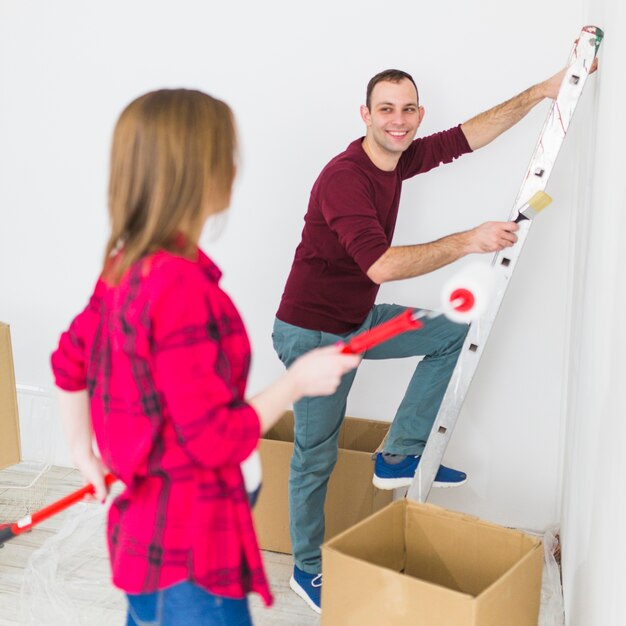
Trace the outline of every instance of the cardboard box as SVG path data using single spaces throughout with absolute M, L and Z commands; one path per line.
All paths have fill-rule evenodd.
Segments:
M 11 344 L 9 326 L 0 321 L 0 469 L 18 463 L 20 459 L 20 438 L 15 380 Z
M 372 486 L 373 467 L 372 454 L 385 436 L 390 423 L 346 417 L 339 435 L 339 451 L 337 463 L 329 481 L 325 510 L 326 530 L 325 539 L 332 537 L 389 504 L 393 498 L 393 491 L 380 491 Z M 254 510 L 255 524 L 260 547 L 266 550 L 287 553 L 292 553 L 289 533 L 288 488 L 289 464 L 293 449 L 294 433 L 294 417 L 292 412 L 288 412 L 261 441 L 259 447 L 263 469 L 263 484 L 259 498 Z
M 542 541 L 518 531 L 507 529 L 438 507 L 401 500 L 394 503 L 323 545 L 322 626 L 470 626 L 536 626 L 539 612 L 543 556 Z

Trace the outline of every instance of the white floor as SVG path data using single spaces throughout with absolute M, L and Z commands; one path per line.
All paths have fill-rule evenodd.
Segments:
M 36 586 L 44 581 L 33 581 L 33 570 L 26 569 L 31 555 L 62 528 L 66 528 L 70 515 L 76 516 L 77 507 L 90 508 L 97 505 L 80 504 L 43 522 L 32 530 L 17 537 L 6 543 L 0 551 L 0 626 L 35 625 L 54 626 L 58 623 L 64 626 L 95 626 L 96 622 L 93 616 L 97 614 L 97 623 L 109 626 L 121 626 L 126 622 L 123 597 L 106 584 L 107 574 L 106 554 L 103 549 L 100 558 L 91 556 L 87 560 L 76 561 L 77 565 L 72 572 L 74 580 L 70 589 L 66 583 L 56 606 L 50 606 L 50 599 L 55 592 L 54 584 L 59 588 L 58 575 L 51 589 Z M 319 617 L 289 589 L 289 579 L 292 567 L 291 555 L 264 552 L 266 569 L 276 601 L 270 609 L 265 608 L 259 597 L 253 595 L 250 600 L 255 626 L 317 626 L 320 622 Z M 45 499 L 49 502 L 59 499 L 83 484 L 78 472 L 69 468 L 54 467 L 49 473 Z M 4 470 L 0 475 L 0 524 L 4 521 L 1 517 L 2 507 L 13 495 L 2 489 L 2 484 L 6 484 L 12 470 Z M 105 581 L 94 598 L 93 583 L 98 577 Z M 85 594 L 81 587 L 81 583 L 90 585 L 89 590 L 90 602 L 84 599 Z M 38 598 L 32 596 L 33 590 L 43 589 L 44 593 Z M 80 607 L 68 606 L 68 598 L 75 601 Z M 62 618 L 56 616 L 54 609 L 64 612 Z M 41 604 L 38 617 L 34 608 L 35 604 Z M 73 555 L 65 555 L 65 560 L 71 559 Z M 50 580 L 56 577 L 50 573 Z

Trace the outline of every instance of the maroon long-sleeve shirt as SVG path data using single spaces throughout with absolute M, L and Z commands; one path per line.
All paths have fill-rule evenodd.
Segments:
M 362 138 L 351 143 L 346 150 L 331 160 L 322 171 L 312 189 L 301 240 L 298 246 L 277 314 L 279 320 L 304 328 L 339 334 L 348 332 L 360 326 L 375 302 L 379 286 L 368 278 L 367 271 L 391 245 L 397 217 L 403 180 L 450 162 L 471 150 L 461 128 L 457 127 L 415 140 L 402 155 L 394 171 L 382 171 L 374 165 L 362 148 Z

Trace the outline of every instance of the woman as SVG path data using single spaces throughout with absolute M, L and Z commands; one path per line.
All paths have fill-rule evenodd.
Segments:
M 302 357 L 274 384 L 250 399 L 244 398 L 250 360 L 250 346 L 243 323 L 230 298 L 219 288 L 220 270 L 197 246 L 206 219 L 228 207 L 235 170 L 236 135 L 232 113 L 226 104 L 201 92 L 180 89 L 151 92 L 132 102 L 119 117 L 113 137 L 109 191 L 110 236 L 106 249 L 102 272 L 87 307 L 74 320 L 51 358 L 56 382 L 61 391 L 62 418 L 74 460 L 88 482 L 95 484 L 97 498 L 106 498 L 105 467 L 123 481 L 126 490 L 114 500 L 109 512 L 108 537 L 114 584 L 126 592 L 129 600 L 128 625 L 251 624 L 245 594 L 256 590 L 269 605 L 270 597 L 239 464 L 255 450 L 260 435 L 271 427 L 289 404 L 303 396 L 333 394 L 343 374 L 358 365 L 359 357 L 341 354 L 338 346 L 317 350 Z M 100 453 L 94 453 L 93 435 Z

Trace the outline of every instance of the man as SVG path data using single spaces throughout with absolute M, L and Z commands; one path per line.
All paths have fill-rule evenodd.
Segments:
M 428 243 L 405 246 L 391 246 L 403 181 L 486 145 L 525 116 L 539 101 L 557 96 L 563 72 L 452 129 L 413 140 L 425 114 L 412 76 L 399 70 L 387 70 L 374 76 L 368 84 L 366 102 L 360 109 L 367 133 L 328 163 L 313 186 L 302 235 L 276 317 L 273 334 L 274 347 L 286 367 L 302 353 L 319 346 L 348 340 L 351 336 L 378 325 L 401 313 L 406 307 L 374 303 L 380 284 L 427 274 L 468 254 L 496 252 L 517 242 L 515 222 L 491 222 Z M 290 529 L 295 564 L 290 586 L 316 611 L 321 613 L 321 545 L 324 535 L 324 504 L 328 479 L 337 459 L 337 436 L 345 414 L 347 397 L 355 375 L 355 370 L 345 375 L 335 395 L 322 398 L 304 398 L 295 404 L 295 441 L 289 481 Z M 385 490 L 410 485 L 469 327 L 438 317 L 426 320 L 423 329 L 402 335 L 364 353 L 366 360 L 426 355 L 417 367 L 393 421 L 383 451 L 376 458 L 374 485 Z M 434 486 L 455 486 L 466 482 L 465 473 L 441 465 Z

